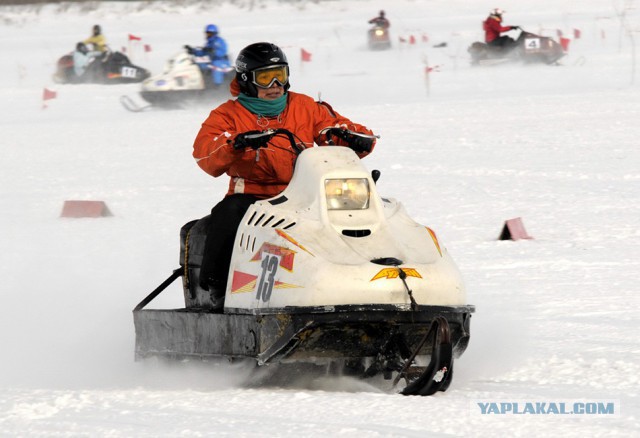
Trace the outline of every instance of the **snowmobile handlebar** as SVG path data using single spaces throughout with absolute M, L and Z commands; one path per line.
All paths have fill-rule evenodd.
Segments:
M 380 136 L 360 133 L 346 129 L 333 127 L 324 129 L 320 133 L 326 135 L 326 140 L 328 145 L 334 145 L 333 136 L 337 137 L 346 141 L 355 152 L 370 151 L 371 147 L 376 139 L 380 138 Z M 279 135 L 286 137 L 289 141 L 293 150 L 298 154 L 304 150 L 304 146 L 296 142 L 296 136 L 290 131 L 282 127 L 277 129 L 269 129 L 260 132 L 254 131 L 241 134 L 244 141 L 256 149 L 260 147 L 266 147 L 268 142 L 274 137 Z M 252 145 L 261 145 L 256 148 Z
M 333 146 L 333 136 L 343 139 L 348 136 L 352 136 L 372 140 L 378 139 L 381 137 L 378 135 L 371 135 L 357 132 L 353 131 L 347 129 L 334 127 L 335 128 L 327 128 L 321 131 L 321 134 L 325 134 L 327 139 L 327 143 Z
M 333 136 L 343 140 L 348 144 L 351 149 L 358 153 L 365 152 L 370 152 L 376 139 L 380 138 L 380 136 L 361 133 L 342 128 L 333 127 L 320 131 L 326 135 L 326 140 L 328 145 L 334 145 Z
M 277 129 L 269 129 L 262 131 L 252 131 L 241 134 L 237 137 L 242 137 L 243 141 L 252 148 L 257 149 L 260 147 L 267 147 L 267 143 L 274 137 L 279 135 L 286 137 L 289 141 L 293 150 L 297 153 L 300 153 L 304 148 L 304 147 L 296 143 L 294 134 L 287 129 L 279 128 Z
M 270 129 L 263 131 L 246 133 L 244 138 L 251 139 L 261 139 L 263 138 L 270 139 L 278 134 L 285 134 L 292 142 L 293 134 L 289 131 L 285 129 L 280 128 L 278 129 Z

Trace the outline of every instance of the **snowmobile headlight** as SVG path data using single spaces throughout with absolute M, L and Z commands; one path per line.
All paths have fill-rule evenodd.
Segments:
M 384 30 L 380 29 L 376 29 L 375 31 L 375 35 L 380 37 L 384 35 Z
M 328 210 L 358 210 L 367 209 L 369 206 L 370 193 L 368 179 L 364 178 L 352 179 L 325 179 L 325 190 Z

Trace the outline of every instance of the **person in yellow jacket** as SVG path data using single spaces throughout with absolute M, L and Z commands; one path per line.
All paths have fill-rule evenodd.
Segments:
M 96 24 L 92 29 L 92 36 L 91 36 L 83 41 L 84 44 L 92 44 L 95 51 L 104 52 L 109 51 L 106 43 L 106 39 L 102 33 L 101 26 Z

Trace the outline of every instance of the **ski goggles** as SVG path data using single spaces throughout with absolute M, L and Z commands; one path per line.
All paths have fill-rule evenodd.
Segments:
M 286 85 L 288 82 L 288 75 L 289 71 L 288 66 L 284 65 L 271 67 L 255 70 L 252 72 L 253 80 L 252 82 L 257 86 L 263 88 L 269 88 L 276 82 L 282 86 Z

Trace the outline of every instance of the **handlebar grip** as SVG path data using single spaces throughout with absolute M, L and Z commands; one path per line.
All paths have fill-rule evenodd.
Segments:
M 276 131 L 272 130 L 268 130 L 266 131 L 250 134 L 245 134 L 245 138 L 250 139 L 256 139 L 268 136 L 272 136 L 275 135 Z

